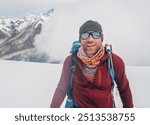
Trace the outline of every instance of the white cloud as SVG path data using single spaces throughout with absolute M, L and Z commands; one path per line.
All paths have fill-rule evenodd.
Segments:
M 101 0 L 95 0 L 91 1 L 83 0 L 42 0 L 38 1 L 34 0 L 30 1 L 29 0 L 25 1 L 12 1 L 4 0 L 0 5 L 0 10 L 5 6 L 13 7 L 5 11 L 0 11 L 0 15 L 4 14 L 4 12 L 8 15 L 23 15 L 30 12 L 44 12 L 48 10 L 50 6 L 54 6 L 55 10 L 53 16 L 45 27 L 39 39 L 44 39 L 44 40 L 46 47 L 44 47 L 46 51 L 51 50 L 52 54 L 60 57 L 64 57 L 67 53 L 73 41 L 78 39 L 78 31 L 81 24 L 85 21 L 89 19 L 96 20 L 101 23 L 104 31 L 104 41 L 113 43 L 113 50 L 122 57 L 128 65 L 150 65 L 150 60 L 147 56 L 148 53 L 150 53 L 149 47 L 150 45 L 149 41 L 150 41 L 149 33 L 150 31 L 149 26 L 150 28 L 149 20 L 150 22 L 150 16 L 149 12 L 150 10 L 149 6 L 150 2 L 147 0 L 137 0 L 139 1 L 134 0 L 130 1 L 130 0 L 123 1 L 123 0 L 118 1 L 118 0 L 111 1 Z M 49 44 L 57 45 L 56 48 L 51 49 Z M 16 9 L 19 8 L 19 11 Z
M 69 52 L 70 47 L 71 49 L 71 44 L 73 41 L 78 39 L 78 32 L 80 25 L 84 22 L 89 19 L 97 20 L 102 25 L 104 32 L 104 43 L 109 42 L 113 44 L 113 50 L 124 59 L 125 63 L 129 65 L 150 65 L 150 60 L 147 56 L 147 53 L 150 53 L 149 47 L 150 43 L 149 32 L 150 31 L 149 26 L 150 15 L 148 14 L 147 7 L 148 7 L 146 3 L 136 2 L 137 4 L 133 2 L 125 2 L 103 1 L 95 1 L 97 2 L 90 1 L 86 2 L 86 4 L 84 0 L 80 4 L 77 2 L 71 3 L 57 4 L 53 16 L 45 26 L 42 33 L 39 37 L 44 40 L 40 45 L 41 47 L 44 42 L 46 46 L 42 47 L 51 55 L 55 55 L 56 58 L 62 57 L 63 59 Z

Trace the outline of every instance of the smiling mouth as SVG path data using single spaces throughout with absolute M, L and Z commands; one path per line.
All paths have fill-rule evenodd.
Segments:
M 94 47 L 96 45 L 87 45 L 87 47 Z

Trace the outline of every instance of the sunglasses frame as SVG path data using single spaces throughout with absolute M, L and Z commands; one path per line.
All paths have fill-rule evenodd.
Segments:
M 89 32 L 81 33 L 80 38 L 84 40 L 88 39 L 90 35 L 91 35 L 93 39 L 99 39 L 101 36 L 102 38 L 102 36 L 101 32 L 96 32 L 98 31 L 94 32 L 96 31 L 92 32 Z M 85 39 L 83 35 L 84 35 L 87 34 L 87 37 Z M 100 33 L 98 34 L 93 34 L 95 33 Z M 97 36 L 98 35 L 98 37 L 94 37 Z

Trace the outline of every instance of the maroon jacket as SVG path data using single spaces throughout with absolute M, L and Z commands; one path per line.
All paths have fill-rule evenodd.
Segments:
M 65 97 L 69 92 L 69 88 L 70 68 L 70 63 L 71 59 L 73 59 L 77 65 L 76 68 L 73 80 L 73 87 L 74 85 L 73 92 L 73 96 L 76 102 L 79 106 L 79 107 L 88 108 L 112 108 L 113 106 L 113 98 L 111 90 L 112 88 L 111 78 L 110 78 L 107 60 L 109 55 L 105 54 L 104 54 L 98 67 L 95 82 L 93 83 L 88 82 L 82 72 L 83 68 L 83 64 L 81 60 L 76 56 L 72 57 L 73 56 L 68 56 L 65 61 L 64 63 L 62 72 L 60 80 L 54 94 L 50 108 L 59 108 L 62 103 Z M 133 103 L 131 91 L 130 89 L 128 80 L 126 76 L 125 70 L 125 66 L 123 61 L 121 58 L 114 54 L 112 54 L 114 67 L 115 73 L 115 80 L 117 84 L 120 95 L 123 103 L 123 107 L 124 107 L 128 108 L 133 107 Z

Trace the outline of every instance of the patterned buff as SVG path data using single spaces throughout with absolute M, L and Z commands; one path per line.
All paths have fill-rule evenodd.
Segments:
M 103 56 L 105 52 L 103 45 L 98 52 L 91 58 L 88 58 L 84 52 L 82 47 L 80 47 L 78 52 L 77 55 L 88 68 L 94 68 L 98 66 L 100 62 L 100 61 Z

